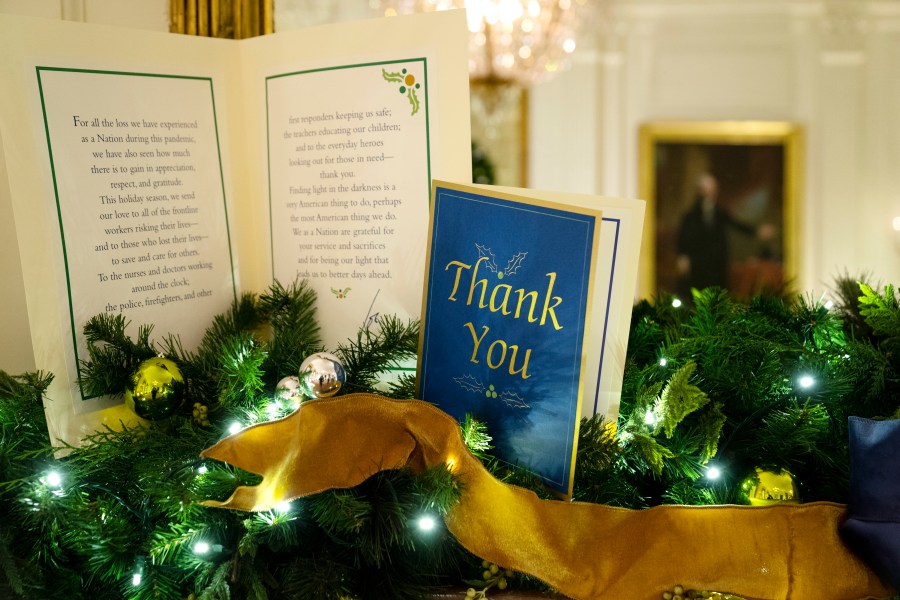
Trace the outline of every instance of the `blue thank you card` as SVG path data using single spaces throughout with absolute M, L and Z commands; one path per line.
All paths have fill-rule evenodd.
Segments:
M 433 403 L 461 422 L 468 413 L 487 424 L 498 458 L 533 472 L 556 492 L 570 497 L 583 390 L 586 339 L 592 295 L 592 280 L 602 216 L 599 210 L 563 205 L 486 189 L 435 181 L 433 186 L 429 254 L 426 272 L 418 377 L 419 398 Z

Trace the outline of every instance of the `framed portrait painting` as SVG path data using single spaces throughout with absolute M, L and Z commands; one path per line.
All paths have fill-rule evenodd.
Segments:
M 798 125 L 786 122 L 719 121 L 715 122 L 652 122 L 641 126 L 639 144 L 639 193 L 648 203 L 648 216 L 642 252 L 641 294 L 651 296 L 665 291 L 689 300 L 693 288 L 722 287 L 741 299 L 763 292 L 781 293 L 788 289 L 797 272 L 798 226 L 802 156 L 802 131 Z

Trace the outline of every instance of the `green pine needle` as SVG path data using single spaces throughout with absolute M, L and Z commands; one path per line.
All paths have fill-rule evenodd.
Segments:
M 717 454 L 718 448 L 718 444 L 722 431 L 727 420 L 727 415 L 723 412 L 724 404 L 721 402 L 714 402 L 709 405 L 708 409 L 701 414 L 699 418 L 699 429 L 703 439 L 701 451 L 701 462 L 705 463 Z
M 685 417 L 706 405 L 709 401 L 709 397 L 698 387 L 690 383 L 690 379 L 695 373 L 697 366 L 694 362 L 688 362 L 674 373 L 662 391 L 659 402 L 660 423 L 667 437 L 672 438 L 675 428 L 683 421 Z
M 282 590 L 286 598 L 293 600 L 311 599 L 332 600 L 338 600 L 355 597 L 354 590 L 357 574 L 357 570 L 351 566 L 323 556 L 299 557 L 291 563 L 285 572 Z
M 3 577 L 0 580 L 0 593 L 7 589 L 9 594 L 18 597 L 25 597 L 21 574 L 15 559 L 9 546 L 13 536 L 7 531 L 0 531 L 0 573 Z
M 664 460 L 676 457 L 673 452 L 659 443 L 656 439 L 649 435 L 644 433 L 635 433 L 629 437 L 626 448 L 631 448 L 638 459 L 642 460 L 654 474 L 661 475 L 665 465 Z
M 321 347 L 320 329 L 316 316 L 316 292 L 304 281 L 295 281 L 287 287 L 276 281 L 270 287 L 267 293 L 261 295 L 259 299 L 259 311 L 268 325 L 261 337 L 268 341 L 269 360 L 266 364 L 266 371 L 269 375 L 267 383 L 273 388 L 280 379 L 288 375 L 296 375 L 300 365 L 305 358 Z
M 393 316 L 381 316 L 374 325 L 360 329 L 355 342 L 350 341 L 339 345 L 335 353 L 341 360 L 347 374 L 347 383 L 344 387 L 346 393 L 360 392 L 381 393 L 408 389 L 406 386 L 396 386 L 393 390 L 384 388 L 381 384 L 382 380 L 388 378 L 388 373 L 406 370 L 414 363 L 418 349 L 419 328 L 418 321 L 403 321 Z
M 137 369 L 141 362 L 156 355 L 157 351 L 148 340 L 153 326 L 143 325 L 138 328 L 137 341 L 133 341 L 125 332 L 130 323 L 122 314 L 113 315 L 104 313 L 92 317 L 83 328 L 87 343 L 88 359 L 81 361 L 80 382 L 84 394 L 88 397 L 111 395 L 121 395 L 129 385 L 131 376 Z
M 259 345 L 250 333 L 241 333 L 224 341 L 220 350 L 221 362 L 219 369 L 219 384 L 220 400 L 223 406 L 227 407 L 244 406 L 252 405 L 264 387 L 262 366 L 267 357 L 266 350 Z
M 464 443 L 471 452 L 477 456 L 484 457 L 487 452 L 493 448 L 491 444 L 492 438 L 488 433 L 488 429 L 486 424 L 478 420 L 471 413 L 466 413 L 464 421 L 462 425 L 462 435 Z
M 885 285 L 883 294 L 880 294 L 867 285 L 863 283 L 859 285 L 863 296 L 859 296 L 860 308 L 860 313 L 876 335 L 881 336 L 896 337 L 900 336 L 900 304 L 897 299 L 893 285 Z
M 354 489 L 339 489 L 326 491 L 311 497 L 309 501 L 311 513 L 317 524 L 325 529 L 338 535 L 356 534 L 364 527 L 370 518 L 372 509 L 371 505 Z

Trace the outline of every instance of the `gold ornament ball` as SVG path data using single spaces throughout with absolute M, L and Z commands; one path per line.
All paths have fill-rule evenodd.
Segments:
M 784 503 L 799 503 L 800 499 L 799 490 L 792 474 L 783 469 L 779 472 L 775 472 L 756 468 L 754 473 L 748 477 L 742 482 L 740 492 L 752 506 L 767 506 Z
M 149 420 L 158 420 L 172 415 L 181 407 L 184 397 L 184 379 L 176 363 L 169 359 L 159 357 L 146 360 L 140 364 L 137 370 L 132 376 L 128 387 L 125 392 L 125 403 L 139 417 Z
M 299 368 L 299 375 L 300 389 L 306 398 L 314 399 L 331 397 L 338 393 L 346 382 L 346 373 L 343 366 L 338 358 L 332 354 L 325 352 L 318 352 L 306 358 Z

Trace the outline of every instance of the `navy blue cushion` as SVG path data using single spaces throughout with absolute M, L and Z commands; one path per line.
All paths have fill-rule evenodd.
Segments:
M 850 469 L 850 501 L 847 520 L 841 525 L 841 535 L 845 542 L 877 573 L 900 591 L 900 420 L 874 420 L 855 417 L 849 417 Z

